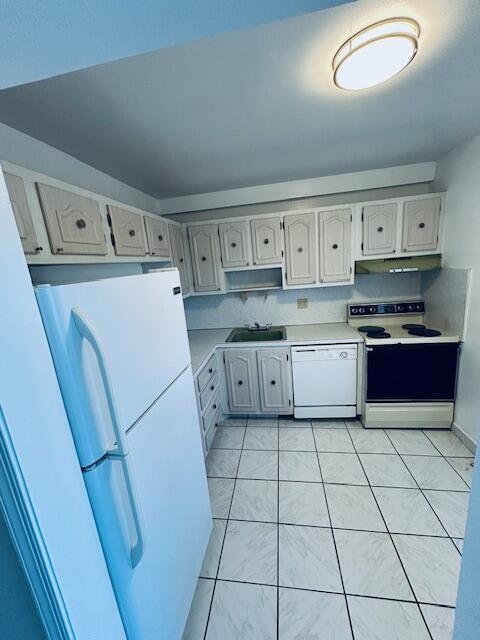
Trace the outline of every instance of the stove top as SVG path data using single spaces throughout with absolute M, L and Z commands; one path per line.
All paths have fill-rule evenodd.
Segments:
M 460 338 L 432 321 L 425 322 L 425 301 L 417 300 L 410 302 L 393 302 L 354 304 L 348 305 L 348 321 L 350 325 L 358 330 L 362 335 L 366 344 L 420 344 L 440 342 L 459 342 Z M 381 320 L 381 324 L 368 323 L 372 321 Z

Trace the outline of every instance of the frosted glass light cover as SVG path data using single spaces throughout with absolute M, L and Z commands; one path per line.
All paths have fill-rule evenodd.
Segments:
M 348 90 L 358 90 L 374 86 L 382 83 L 396 75 L 406 67 L 416 55 L 418 43 L 419 28 L 417 23 L 409 19 L 395 19 L 373 25 L 353 36 L 338 50 L 333 62 L 335 84 L 340 88 Z

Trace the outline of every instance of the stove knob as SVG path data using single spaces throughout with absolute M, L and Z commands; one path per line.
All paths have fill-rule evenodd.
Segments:
M 359 309 L 359 313 L 362 314 L 366 313 L 365 312 L 365 308 L 361 307 Z
M 372 314 L 376 313 L 376 307 L 372 306 L 370 306 L 368 310 L 370 311 L 368 312 Z
M 358 309 L 356 307 L 352 307 L 351 310 L 352 315 L 354 315 L 358 313 Z
M 424 312 L 423 311 L 422 304 L 417 304 L 416 307 L 416 311 Z
M 404 305 L 397 305 L 397 307 L 396 308 L 398 312 L 403 312 L 405 309 Z
M 411 304 L 409 304 L 407 308 L 408 308 L 408 311 L 414 311 L 416 310 L 415 305 Z

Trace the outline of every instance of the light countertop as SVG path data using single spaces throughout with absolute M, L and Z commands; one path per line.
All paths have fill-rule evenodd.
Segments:
M 226 340 L 233 328 L 192 330 L 188 332 L 193 374 L 195 374 L 209 357 L 215 348 L 219 346 L 227 346 L 233 348 L 248 346 L 252 347 L 265 346 L 289 346 L 300 344 L 358 343 L 364 341 L 358 332 L 346 323 L 327 323 L 323 324 L 297 325 L 286 326 L 286 340 L 278 341 L 239 343 L 226 343 Z

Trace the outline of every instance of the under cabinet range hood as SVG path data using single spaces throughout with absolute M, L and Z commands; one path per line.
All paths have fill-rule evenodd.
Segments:
M 368 260 L 363 260 L 355 262 L 355 274 L 361 274 L 398 273 L 423 271 L 427 271 L 441 268 L 442 262 L 442 257 L 439 253 L 438 255 L 411 256 L 396 258 L 392 258 Z

